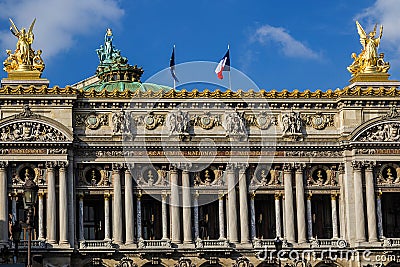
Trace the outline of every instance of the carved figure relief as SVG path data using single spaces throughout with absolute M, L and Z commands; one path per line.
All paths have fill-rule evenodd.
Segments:
M 50 126 L 40 122 L 32 121 L 20 121 L 18 122 L 10 123 L 0 128 L 0 137 L 2 141 L 32 141 L 36 142 L 55 141 L 67 141 L 67 137 L 62 133 L 58 130 Z
M 133 118 L 132 113 L 128 112 L 125 112 L 121 110 L 121 111 L 116 112 L 112 113 L 113 131 L 114 134 L 130 134 L 132 131 L 135 122 Z
M 262 167 L 255 171 L 254 175 L 252 176 L 252 180 L 250 181 L 250 185 L 253 186 L 277 186 L 281 184 L 281 175 L 282 175 L 281 171 L 279 171 L 277 166 L 270 169 L 270 170 L 266 167 Z
M 358 141 L 380 142 L 396 142 L 400 141 L 400 123 L 396 122 L 386 122 L 388 123 L 383 123 L 372 127 L 368 129 L 364 132 L 358 137 Z
M 101 167 L 102 166 L 91 165 L 87 166 L 81 165 L 79 167 L 79 178 L 78 185 L 81 186 L 94 186 L 92 187 L 101 186 L 110 186 L 111 184 L 111 177 L 112 173 L 111 170 L 106 169 Z
M 189 133 L 190 121 L 188 112 L 185 112 L 179 109 L 178 110 L 170 112 L 167 116 L 166 121 L 166 125 L 170 136 L 175 135 L 177 135 L 182 138 L 189 135 Z
M 281 118 L 282 137 L 289 137 L 293 139 L 294 140 L 298 140 L 300 136 L 301 138 L 303 135 L 302 131 L 303 129 L 303 123 L 299 112 L 290 111 L 292 112 L 284 114 L 283 114 Z
M 254 266 L 250 261 L 250 260 L 245 257 L 239 257 L 233 265 L 233 267 L 254 267 Z
M 174 267 L 195 267 L 196 265 L 192 263 L 192 261 L 188 258 L 181 257 L 178 262 L 178 263 L 175 264 Z
M 243 113 L 239 114 L 238 112 L 233 112 L 225 114 L 224 119 L 222 125 L 226 131 L 226 136 L 228 136 L 234 139 L 235 140 L 239 140 L 243 141 L 247 140 L 247 135 L 248 135 L 246 127 Z

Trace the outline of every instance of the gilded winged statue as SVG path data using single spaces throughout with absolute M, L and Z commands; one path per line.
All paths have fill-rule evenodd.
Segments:
M 383 25 L 380 26 L 380 30 L 378 38 L 376 37 L 377 31 L 377 25 L 376 23 L 373 30 L 368 35 L 358 21 L 356 21 L 357 30 L 360 37 L 360 42 L 363 48 L 359 55 L 352 53 L 353 62 L 347 69 L 354 75 L 360 73 L 371 73 L 382 72 L 386 73 L 390 67 L 389 63 L 384 61 L 384 54 L 382 53 L 378 54 L 378 47 L 379 47 L 383 32 Z
M 41 49 L 36 54 L 31 46 L 34 40 L 33 28 L 37 19 L 34 19 L 29 28 L 27 32 L 25 28 L 21 28 L 20 31 L 11 18 L 10 19 L 10 30 L 12 34 L 18 38 L 15 51 L 11 54 L 11 50 L 7 50 L 8 57 L 4 62 L 4 69 L 8 72 L 15 70 L 26 71 L 30 71 L 34 70 L 43 71 L 44 67 L 43 61 L 41 57 Z

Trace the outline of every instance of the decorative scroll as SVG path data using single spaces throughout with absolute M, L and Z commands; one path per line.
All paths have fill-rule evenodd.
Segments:
M 88 128 L 94 130 L 100 128 L 100 126 L 107 126 L 109 125 L 108 114 L 101 114 L 91 113 L 87 114 L 83 113 L 76 113 L 75 116 L 75 126 L 81 126 L 85 125 Z
M 218 116 L 213 116 L 208 112 L 206 112 L 202 115 L 195 115 L 192 119 L 194 127 L 195 126 L 199 126 L 204 129 L 208 130 L 214 127 L 215 126 L 220 126 L 221 124 L 220 117 Z
M 302 115 L 302 118 L 305 124 L 305 125 L 313 127 L 314 129 L 321 130 L 325 129 L 326 127 L 330 127 L 334 126 L 334 114 L 327 114 L 317 113 L 315 114 L 306 114 Z
M 278 123 L 276 116 L 267 114 L 266 112 L 261 112 L 260 114 L 254 115 L 256 114 L 247 115 L 246 118 L 248 125 L 253 125 L 261 129 L 261 130 L 265 130 L 269 128 L 272 125 L 277 125 Z

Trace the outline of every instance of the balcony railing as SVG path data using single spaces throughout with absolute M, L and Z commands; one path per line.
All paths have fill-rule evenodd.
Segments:
M 388 247 L 388 246 L 391 247 L 400 247 L 400 238 L 385 238 L 383 241 L 383 246 Z
M 44 240 L 32 240 L 31 243 L 31 248 L 35 249 L 39 249 L 46 248 L 46 244 Z M 19 244 L 19 248 L 27 248 L 28 246 L 28 240 L 20 240 Z M 13 246 L 14 248 L 14 243 Z
M 167 248 L 171 248 L 171 241 L 169 240 L 146 240 L 140 239 L 138 243 L 138 248 L 153 248 L 160 249 Z
M 111 241 L 101 240 L 84 240 L 79 242 L 80 246 L 78 247 L 81 249 L 89 249 L 87 250 L 96 249 L 113 249 L 114 247 Z
M 209 248 L 229 248 L 229 241 L 225 239 L 217 240 L 203 240 L 200 239 L 196 240 L 196 248 L 206 249 Z
M 348 243 L 344 240 L 340 239 L 315 239 L 310 241 L 311 245 L 311 247 L 316 248 L 322 247 L 329 248 L 343 248 L 347 247 Z
M 260 248 L 271 247 L 275 247 L 274 244 L 274 240 L 272 239 L 255 239 L 253 242 L 255 248 Z

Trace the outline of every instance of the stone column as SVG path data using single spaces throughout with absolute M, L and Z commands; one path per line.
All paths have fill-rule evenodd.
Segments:
M 105 216 L 104 223 L 105 236 L 104 240 L 106 241 L 110 241 L 111 240 L 110 221 L 110 194 L 106 193 L 105 195 L 104 193 L 104 218 Z
M 122 245 L 123 241 L 123 234 L 122 207 L 122 198 L 121 193 L 122 195 L 121 189 L 122 191 L 121 180 L 120 172 L 122 165 L 117 163 L 113 163 L 112 167 L 113 169 L 112 173 L 113 189 L 113 217 L 112 215 L 113 223 L 113 242 L 118 245 Z
M 171 196 L 170 202 L 171 208 L 171 225 L 172 229 L 171 234 L 171 238 L 173 243 L 180 244 L 181 242 L 180 227 L 181 229 L 180 220 L 180 208 L 179 193 L 178 176 L 178 172 L 176 168 L 177 167 L 171 166 L 170 173 Z
M 75 182 L 74 175 L 75 170 L 74 166 L 73 155 L 69 155 L 68 158 L 68 163 L 67 180 L 67 184 L 68 190 L 67 188 L 68 214 L 68 227 L 69 237 L 70 247 L 73 248 L 75 247 L 76 237 L 76 198 L 74 180 Z
M 275 202 L 275 220 L 276 226 L 275 224 L 276 230 L 276 237 L 282 238 L 282 231 L 281 214 L 281 207 L 280 203 L 281 195 L 280 193 L 276 193 L 274 196 Z
M 126 228 L 125 243 L 126 245 L 130 245 L 134 243 L 134 216 L 133 195 L 133 183 L 132 179 L 131 170 L 133 167 L 131 164 L 127 165 L 127 169 L 125 171 L 125 230 Z
M 295 241 L 294 218 L 293 199 L 293 195 L 292 190 L 293 190 L 292 183 L 292 165 L 288 163 L 283 164 L 284 176 L 284 184 L 285 200 L 284 205 L 285 203 L 285 237 L 288 243 L 294 243 Z
M 226 172 L 228 191 L 228 237 L 230 242 L 234 243 L 238 243 L 238 238 L 237 215 L 236 196 L 236 192 L 235 188 L 236 184 L 235 177 L 235 167 L 232 163 L 228 163 L 226 167 Z
M 254 240 L 256 237 L 256 220 L 255 215 L 256 217 L 255 210 L 255 195 L 256 195 L 255 191 L 253 191 L 250 196 L 250 236 L 251 240 Z
M 307 241 L 306 236 L 306 226 L 305 221 L 306 219 L 304 195 L 303 175 L 303 171 L 305 167 L 305 163 L 299 163 L 295 165 L 296 169 L 295 175 L 296 187 L 296 201 L 297 207 L 296 211 L 297 219 L 297 227 L 298 239 L 298 243 L 304 243 Z
M 331 197 L 331 207 L 332 225 L 332 237 L 333 239 L 337 239 L 338 237 L 338 226 L 337 209 L 337 196 L 336 194 L 332 194 Z
M 46 209 L 47 215 L 47 242 L 51 244 L 56 244 L 56 234 L 57 230 L 56 217 L 57 212 L 56 203 L 56 188 L 55 173 L 54 169 L 57 163 L 53 162 L 46 162 L 47 172 L 47 205 Z
M 362 176 L 362 169 L 363 163 L 360 161 L 353 161 L 352 164 L 353 169 L 354 189 L 355 212 L 356 232 L 356 241 L 359 242 L 366 242 L 365 233 L 364 209 L 363 197 Z
M 190 178 L 188 168 L 189 170 L 190 166 L 184 166 L 183 165 L 184 169 L 182 172 L 182 193 L 183 215 L 183 242 L 184 244 L 188 244 L 193 243 L 192 238 L 192 228 L 191 207 L 191 197 Z
M 383 239 L 383 231 L 382 214 L 382 204 L 381 206 L 382 191 L 378 192 L 376 197 L 377 197 L 377 216 L 377 217 L 378 235 L 379 239 Z
M 79 227 L 79 241 L 84 241 L 84 231 L 83 218 L 84 202 L 83 204 L 84 195 L 85 194 L 81 193 L 79 195 L 79 210 L 78 217 L 79 223 L 78 221 Z
M 0 245 L 4 245 L 8 244 L 8 187 L 7 170 L 8 162 L 6 161 L 0 161 Z
M 345 217 L 346 219 L 345 210 L 345 192 L 344 173 L 345 169 L 343 163 L 340 163 L 338 166 L 339 179 L 340 191 L 338 202 L 339 208 L 339 215 L 340 233 L 340 237 L 341 239 L 345 239 L 346 233 L 346 222 Z
M 60 165 L 59 172 L 59 238 L 59 244 L 62 245 L 69 245 L 68 236 L 68 187 L 66 171 L 66 167 L 68 166 L 68 162 L 59 162 L 59 167 Z
M 312 223 L 313 225 L 312 218 L 312 205 L 311 201 L 312 199 L 312 194 L 310 193 L 308 194 L 307 195 L 306 207 L 307 211 L 306 210 L 307 218 L 307 236 L 308 240 L 312 240 L 313 238 L 313 232 Z
M 140 190 L 137 195 L 137 216 L 136 220 L 137 226 L 137 238 L 138 240 L 142 239 L 142 218 L 141 201 L 142 193 Z
M 375 200 L 374 179 L 373 170 L 376 163 L 372 161 L 368 161 L 370 162 L 365 162 L 365 176 L 366 200 L 367 214 L 368 236 L 368 241 L 370 242 L 374 242 L 378 241 L 377 234 L 377 228 L 376 211 Z
M 168 196 L 166 192 L 165 192 L 161 194 L 162 204 L 162 239 L 164 240 L 168 240 L 168 224 L 167 207 L 167 200 Z
M 225 240 L 225 222 L 224 205 L 224 195 L 221 191 L 218 196 L 218 201 L 219 219 L 219 239 L 223 240 L 224 238 Z
M 199 237 L 199 215 L 198 204 L 199 192 L 197 189 L 196 191 L 193 195 L 193 204 L 194 210 L 193 214 L 194 220 L 194 240 L 197 240 Z
M 238 164 L 239 172 L 239 192 L 240 214 L 240 222 L 241 242 L 242 244 L 247 243 L 245 244 L 249 243 L 249 226 L 248 205 L 248 194 L 247 183 L 246 174 L 247 164 Z

